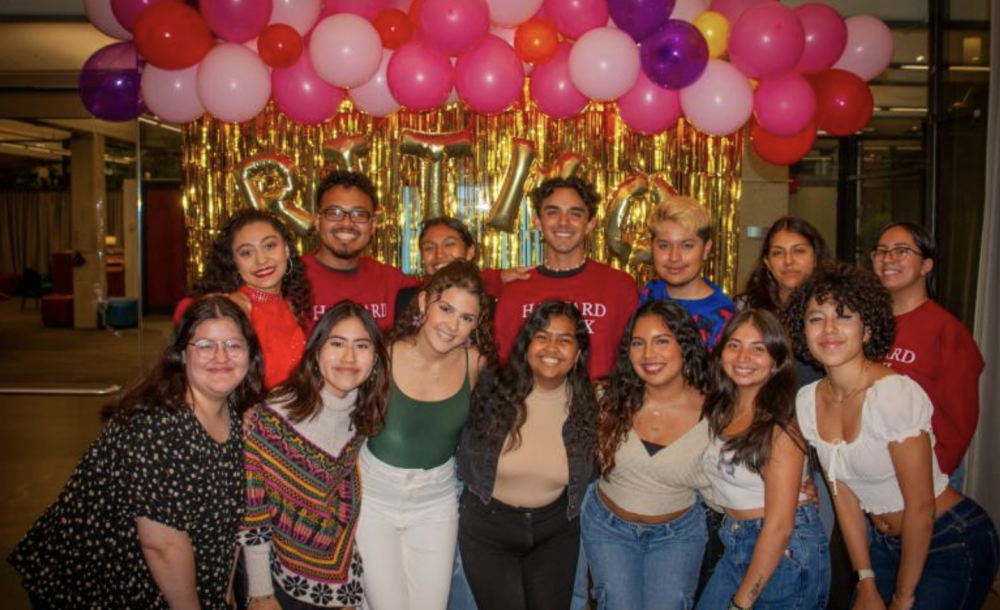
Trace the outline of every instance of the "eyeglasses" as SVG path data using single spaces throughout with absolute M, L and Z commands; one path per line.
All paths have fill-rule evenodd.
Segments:
M 322 210 L 320 213 L 325 220 L 332 223 L 339 222 L 348 217 L 356 224 L 366 224 L 371 221 L 373 215 L 371 211 L 359 208 L 348 210 L 338 207 L 331 206 Z
M 204 359 L 210 359 L 216 356 L 220 347 L 224 350 L 229 359 L 236 360 L 243 358 L 247 354 L 248 348 L 247 344 L 243 341 L 234 339 L 226 340 L 215 340 L 204 338 L 193 342 L 189 342 L 188 345 L 194 347 L 198 356 Z
M 871 257 L 872 261 L 879 261 L 888 258 L 889 260 L 898 261 L 906 260 L 911 254 L 917 256 L 922 256 L 921 252 L 907 246 L 901 245 L 890 248 L 876 248 L 871 253 Z

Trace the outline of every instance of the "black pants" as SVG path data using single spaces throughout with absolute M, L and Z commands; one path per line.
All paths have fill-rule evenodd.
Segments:
M 580 543 L 579 517 L 567 519 L 567 493 L 548 506 L 530 509 L 512 507 L 492 499 L 487 505 L 467 488 L 460 499 L 459 546 L 467 578 L 479 610 L 567 610 L 571 603 Z

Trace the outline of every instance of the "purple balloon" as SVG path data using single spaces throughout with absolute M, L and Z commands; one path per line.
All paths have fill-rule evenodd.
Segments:
M 658 30 L 641 42 L 640 47 L 641 64 L 644 72 L 651 80 L 661 86 L 673 89 L 681 89 L 696 82 L 705 70 L 709 57 L 708 45 L 703 36 L 696 27 L 689 23 L 677 20 L 668 20 Z
M 134 119 L 144 112 L 146 108 L 141 95 L 141 79 L 138 56 L 133 42 L 127 41 L 112 44 L 99 49 L 88 59 L 81 70 L 78 82 L 78 87 L 83 104 L 91 114 L 98 118 L 110 121 L 124 121 Z
M 664 24 L 674 7 L 676 0 L 608 0 L 608 9 L 611 17 L 616 25 L 637 41 L 643 40 Z

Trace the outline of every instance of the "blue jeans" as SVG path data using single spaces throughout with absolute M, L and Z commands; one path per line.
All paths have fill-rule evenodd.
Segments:
M 594 584 L 593 594 L 600 610 L 690 610 L 693 606 L 699 571 L 708 537 L 703 506 L 699 500 L 681 516 L 669 522 L 656 525 L 639 524 L 627 521 L 610 511 L 594 489 L 589 489 L 582 506 L 581 523 L 583 544 L 590 559 L 590 569 Z
M 757 610 L 815 610 L 826 608 L 830 583 L 829 543 L 815 506 L 808 504 L 797 508 L 794 529 L 784 554 L 753 607 Z M 697 605 L 697 610 L 717 610 L 725 608 L 739 587 L 749 566 L 764 519 L 736 520 L 726 517 L 720 531 L 725 551 Z
M 478 610 L 463 567 L 460 550 L 456 548 L 451 585 L 449 594 L 447 610 Z M 460 498 L 465 488 L 464 483 L 456 478 L 456 495 Z
M 979 610 L 984 603 L 998 570 L 998 543 L 996 529 L 986 512 L 971 499 L 966 498 L 935 520 L 930 548 L 916 592 L 916 610 Z M 880 595 L 888 606 L 894 592 L 901 554 L 902 541 L 900 536 L 885 536 L 869 526 L 870 557 Z

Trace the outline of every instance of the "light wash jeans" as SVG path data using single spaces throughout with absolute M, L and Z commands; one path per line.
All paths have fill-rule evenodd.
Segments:
M 699 572 L 708 537 L 704 508 L 699 500 L 682 515 L 671 522 L 655 525 L 631 523 L 612 513 L 592 487 L 583 502 L 581 520 L 583 542 L 590 560 L 590 570 L 594 583 L 593 594 L 600 610 L 689 610 L 693 607 Z
M 819 610 L 826 607 L 829 594 L 830 578 L 829 543 L 814 505 L 808 504 L 797 508 L 794 528 L 784 555 L 753 606 L 755 610 Z M 726 549 L 697 605 L 697 610 L 724 610 L 740 585 L 748 568 L 764 519 L 736 520 L 726 517 L 720 530 L 720 536 Z
M 463 566 L 460 551 L 456 548 L 450 591 L 448 601 L 447 610 L 478 610 Z M 457 480 L 456 489 L 456 496 L 460 498 L 465 487 L 463 482 Z
M 448 601 L 458 530 L 458 513 L 453 460 L 429 470 L 396 468 L 378 460 L 365 445 L 360 452 L 363 499 L 357 534 L 358 547 L 364 562 L 363 582 L 369 610 L 445 610 Z

